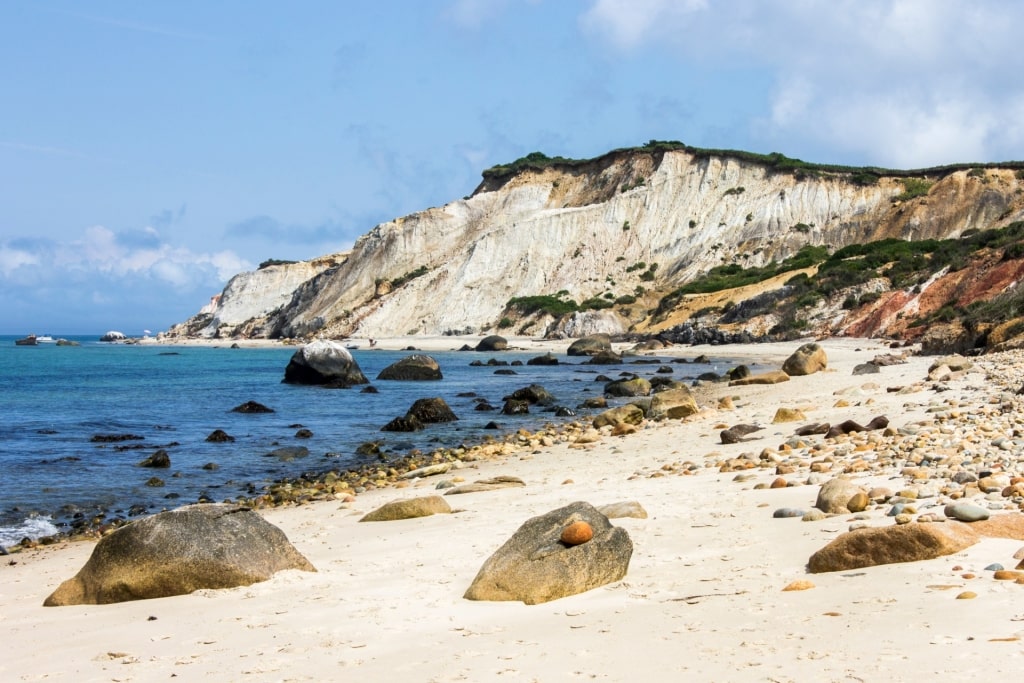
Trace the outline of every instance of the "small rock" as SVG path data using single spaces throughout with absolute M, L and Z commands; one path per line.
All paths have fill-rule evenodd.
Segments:
M 795 580 L 782 589 L 783 592 L 794 591 L 801 591 L 815 588 L 815 584 L 808 580 Z
M 571 546 L 580 545 L 589 541 L 593 538 L 594 533 L 591 525 L 584 521 L 576 521 L 563 529 L 560 538 L 561 542 Z
M 948 517 L 964 522 L 975 522 L 989 519 L 990 515 L 989 511 L 978 506 L 967 503 L 960 503 L 956 504 L 947 505 L 944 510 L 944 514 Z

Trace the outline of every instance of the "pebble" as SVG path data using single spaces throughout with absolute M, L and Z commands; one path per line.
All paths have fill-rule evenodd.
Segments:
M 945 506 L 944 514 L 948 517 L 964 522 L 974 522 L 989 519 L 990 513 L 987 509 L 968 503 L 958 503 Z
M 784 507 L 776 509 L 773 513 L 773 518 L 782 518 L 803 517 L 806 513 L 806 511 L 801 509 L 795 508 Z
M 976 593 L 972 591 L 966 591 L 959 593 L 956 597 L 956 599 L 960 600 L 973 599 L 977 597 Z
M 786 585 L 782 590 L 783 592 L 794 591 L 801 591 L 815 588 L 815 584 L 808 580 L 796 580 Z
M 999 563 L 992 563 L 984 568 L 985 571 L 999 571 L 1004 570 L 1004 566 Z

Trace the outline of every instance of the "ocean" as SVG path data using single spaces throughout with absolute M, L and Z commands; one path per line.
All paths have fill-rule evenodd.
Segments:
M 576 407 L 587 397 L 601 396 L 603 384 L 594 380 L 600 372 L 613 379 L 626 371 L 653 378 L 657 365 L 585 366 L 580 358 L 561 357 L 558 366 L 525 366 L 536 353 L 430 352 L 441 367 L 445 379 L 432 382 L 376 381 L 379 371 L 413 351 L 355 350 L 351 353 L 379 393 L 282 384 L 283 371 L 296 348 L 246 348 L 103 344 L 94 336 L 70 336 L 82 346 L 15 346 L 15 336 L 0 336 L 0 547 L 69 530 L 76 519 L 122 518 L 158 512 L 206 498 L 218 501 L 252 496 L 279 480 L 381 462 L 377 457 L 356 455 L 358 445 L 377 440 L 388 457 L 399 458 L 413 448 L 428 452 L 440 447 L 480 443 L 485 437 L 579 418 L 559 418 L 534 406 L 528 416 L 501 416 L 502 397 L 532 383 L 542 384 L 563 405 L 587 416 Z M 441 396 L 460 419 L 412 433 L 380 432 L 381 426 L 404 413 L 417 398 Z M 725 358 L 713 358 L 711 365 L 673 365 L 673 379 L 691 379 L 699 373 L 731 367 Z M 525 365 L 510 368 L 516 375 L 495 374 L 496 367 L 470 367 L 472 361 L 492 358 Z M 137 464 L 163 447 L 172 459 L 169 469 L 148 469 Z M 272 450 L 290 446 L 306 446 L 309 456 L 286 460 L 268 455 Z M 239 414 L 230 410 L 247 401 L 257 401 L 276 411 L 269 414 Z M 205 437 L 218 428 L 235 437 L 234 443 L 209 443 Z M 469 391 L 488 400 L 498 411 L 478 412 Z M 132 439 L 110 442 L 96 440 L 109 435 L 131 435 Z M 300 427 L 313 431 L 311 438 L 295 438 Z M 501 425 L 502 432 L 483 429 L 492 419 Z M 163 480 L 163 486 L 146 485 L 153 476 Z

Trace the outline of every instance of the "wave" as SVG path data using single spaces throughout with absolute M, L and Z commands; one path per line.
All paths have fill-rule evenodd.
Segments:
M 31 516 L 16 526 L 0 527 L 0 547 L 9 547 L 17 544 L 23 539 L 27 537 L 33 540 L 43 537 L 57 534 L 59 530 L 53 523 L 52 517 L 47 516 Z

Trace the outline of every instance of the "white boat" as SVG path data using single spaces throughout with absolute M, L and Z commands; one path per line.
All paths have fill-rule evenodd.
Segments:
M 54 343 L 57 341 L 50 335 L 42 335 L 36 337 L 36 343 Z

